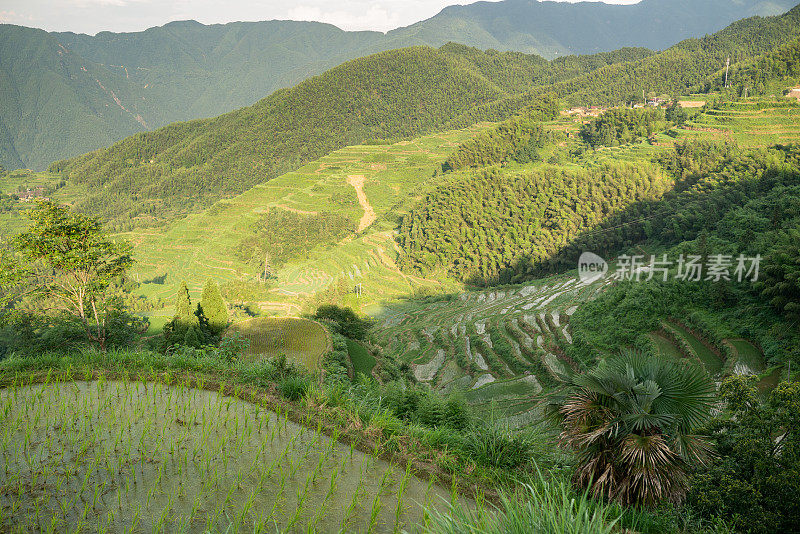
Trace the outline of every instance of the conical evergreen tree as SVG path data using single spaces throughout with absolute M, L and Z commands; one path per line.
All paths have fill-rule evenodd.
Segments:
M 186 282 L 183 281 L 178 291 L 175 304 L 176 312 L 174 318 L 175 326 L 181 329 L 184 329 L 198 324 L 197 318 L 192 309 L 190 296 Z
M 203 290 L 200 305 L 212 331 L 216 334 L 220 334 L 228 325 L 228 313 L 226 305 L 222 297 L 218 284 L 212 279 L 208 279 Z
M 200 332 L 204 333 L 204 338 L 209 336 L 213 334 L 210 325 L 209 321 L 204 312 L 202 304 L 198 303 L 194 312 Z

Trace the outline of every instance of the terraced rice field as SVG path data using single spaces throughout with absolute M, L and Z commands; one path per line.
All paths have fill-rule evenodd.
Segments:
M 417 379 L 445 392 L 455 388 L 467 391 L 467 398 L 479 408 L 488 409 L 493 398 L 498 409 L 508 421 L 518 426 L 528 422 L 534 417 L 532 397 L 554 382 L 575 364 L 566 357 L 563 348 L 573 342 L 568 320 L 580 304 L 594 297 L 607 281 L 602 280 L 587 284 L 569 276 L 559 276 L 524 285 L 461 293 L 428 303 L 403 303 L 384 308 L 373 331 L 377 342 L 396 357 L 411 364 Z
M 665 134 L 659 134 L 656 138 L 659 143 L 670 145 L 675 141 L 698 139 L 720 141 L 730 141 L 744 147 L 795 143 L 800 142 L 800 105 L 788 107 L 783 102 L 779 107 L 760 109 L 752 102 L 740 102 L 727 105 L 724 109 L 716 110 L 712 109 L 687 122 L 683 127 L 674 129 Z
M 744 374 L 758 376 L 762 378 L 770 374 L 766 370 L 764 355 L 753 343 L 744 339 L 723 339 L 720 346 L 714 345 L 701 333 L 696 332 L 675 321 L 664 321 L 661 331 L 649 333 L 654 349 L 668 357 L 679 358 L 689 358 L 702 365 L 710 375 L 718 379 L 725 375 L 736 374 Z
M 722 370 L 724 361 L 720 356 L 710 349 L 708 345 L 690 330 L 679 324 L 673 323 L 669 324 L 686 342 L 690 348 L 693 354 L 702 364 L 710 375 L 718 375 Z M 719 348 L 715 350 L 719 353 Z
M 747 340 L 740 339 L 725 340 L 733 349 L 732 353 L 735 356 L 733 364 L 729 366 L 731 372 L 739 374 L 744 373 L 762 373 L 765 369 L 765 364 L 763 354 L 757 347 Z
M 207 210 L 178 221 L 165 230 L 153 230 L 124 234 L 135 246 L 136 265 L 132 277 L 143 283 L 140 290 L 144 295 L 172 300 L 182 279 L 187 280 L 193 298 L 198 296 L 206 279 L 211 276 L 221 284 L 233 281 L 254 281 L 262 266 L 246 264 L 236 258 L 235 249 L 242 240 L 253 232 L 254 225 L 267 210 L 288 210 L 311 218 L 323 211 L 345 216 L 356 229 L 360 223 L 368 223 L 364 229 L 338 242 L 320 245 L 309 251 L 306 257 L 290 261 L 276 270 L 265 291 L 260 294 L 258 305 L 264 313 L 297 314 L 300 310 L 299 302 L 329 288 L 344 286 L 349 290 L 361 283 L 360 306 L 368 307 L 384 300 L 413 293 L 418 288 L 442 290 L 451 288 L 438 282 L 405 275 L 399 272 L 395 264 L 397 249 L 394 240 L 397 218 L 430 188 L 435 186 L 434 172 L 457 145 L 489 127 L 489 123 L 462 130 L 447 132 L 390 145 L 365 145 L 345 147 L 299 169 L 257 186 L 238 196 L 220 201 Z M 373 211 L 365 220 L 365 204 Z
M 330 348 L 329 336 L 325 328 L 320 324 L 311 320 L 300 318 L 283 318 L 266 317 L 250 319 L 231 325 L 225 335 L 238 334 L 249 341 L 249 346 L 244 355 L 248 358 L 271 358 L 282 355 L 286 356 L 288 360 L 298 363 L 312 371 L 318 369 L 322 358 Z
M 0 531 L 7 532 L 288 532 L 387 532 L 412 531 L 425 521 L 423 506 L 444 507 L 451 494 L 431 481 L 415 477 L 407 468 L 392 465 L 320 433 L 291 423 L 286 416 L 240 400 L 180 385 L 168 386 L 160 383 L 110 382 L 102 380 L 93 382 L 51 382 L 41 385 L 14 386 L 0 391 L 0 502 Z
M 580 367 L 568 358 L 565 350 L 573 341 L 569 320 L 581 304 L 595 297 L 611 281 L 609 277 L 588 284 L 568 276 L 556 276 L 529 284 L 454 294 L 437 300 L 406 302 L 387 307 L 378 315 L 373 334 L 377 343 L 397 358 L 410 364 L 418 380 L 444 392 L 460 389 L 477 410 L 487 413 L 492 409 L 513 426 L 524 426 L 537 418 L 536 395 L 558 384 L 565 373 Z M 729 356 L 725 347 L 716 347 L 699 334 L 676 322 L 664 322 L 664 330 L 649 334 L 654 349 L 670 357 L 695 359 L 715 378 L 734 372 L 757 374 L 764 372 L 763 354 L 747 340 L 724 340 L 736 348 Z
M 669 338 L 658 332 L 651 332 L 649 335 L 654 344 L 656 351 L 666 356 L 677 359 L 685 357 L 680 350 Z

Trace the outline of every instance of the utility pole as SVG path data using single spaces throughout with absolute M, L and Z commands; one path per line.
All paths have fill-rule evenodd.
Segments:
M 730 62 L 730 57 L 727 57 L 726 61 L 726 65 L 725 80 L 724 87 L 727 88 L 728 86 L 728 74 Z

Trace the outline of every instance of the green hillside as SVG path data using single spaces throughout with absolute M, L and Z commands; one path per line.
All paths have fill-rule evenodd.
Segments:
M 327 24 L 286 21 L 205 25 L 191 21 L 176 22 L 142 32 L 128 33 L 102 32 L 95 36 L 70 33 L 49 33 L 36 29 L 0 24 L 3 96 L 0 112 L 0 164 L 12 169 L 25 167 L 40 170 L 56 160 L 75 156 L 113 143 L 136 132 L 154 129 L 173 122 L 218 115 L 253 103 L 277 89 L 287 87 L 355 57 L 371 53 L 382 34 L 371 32 L 346 32 Z
M 140 89 L 141 97 L 157 105 L 159 115 L 153 118 L 151 129 L 173 122 L 214 116 L 253 104 L 278 89 L 292 86 L 312 75 L 318 74 L 348 60 L 370 53 L 383 36 L 377 32 L 347 32 L 328 24 L 296 21 L 239 22 L 205 25 L 192 20 L 174 22 L 140 32 L 121 33 L 101 32 L 94 36 L 65 32 L 52 34 L 64 46 L 85 58 L 125 77 Z
M 680 94 L 719 70 L 727 54 L 736 51 L 734 59 L 745 61 L 772 49 L 775 42 L 800 35 L 800 7 L 780 17 L 746 20 L 705 39 L 687 41 L 653 57 L 632 49 L 596 58 L 589 57 L 543 65 L 540 58 L 511 53 L 499 54 L 450 45 L 441 49 L 413 48 L 390 51 L 349 62 L 288 90 L 280 91 L 250 107 L 211 119 L 177 123 L 151 133 L 135 135 L 109 148 L 50 166 L 73 184 L 90 184 L 90 194 L 77 205 L 79 209 L 102 215 L 115 230 L 153 226 L 211 205 L 214 201 L 238 193 L 342 147 L 374 139 L 411 137 L 448 127 L 459 128 L 485 120 L 502 120 L 528 107 L 540 110 L 539 118 L 548 119 L 556 110 L 545 95 L 552 92 L 576 103 L 615 103 L 637 99 L 642 90 Z M 524 79 L 538 79 L 546 83 L 533 92 L 523 93 Z
M 2 78 L 0 110 L 0 164 L 11 169 L 22 168 L 43 169 L 51 162 L 104 147 L 136 132 L 150 130 L 175 122 L 215 116 L 252 104 L 276 90 L 289 87 L 351 59 L 391 49 L 420 45 L 438 47 L 452 41 L 480 48 L 536 54 L 549 59 L 574 54 L 595 54 L 627 47 L 665 48 L 682 39 L 711 33 L 742 17 L 776 15 L 791 7 L 791 0 L 690 2 L 683 0 L 642 2 L 632 6 L 612 6 L 599 3 L 560 4 L 547 2 L 524 3 L 511 0 L 462 6 L 452 6 L 428 20 L 384 34 L 377 32 L 347 32 L 325 23 L 289 21 L 238 22 L 206 25 L 193 21 L 178 21 L 139 32 L 121 33 L 101 32 L 93 36 L 68 32 L 54 33 L 11 25 L 0 25 L 0 59 Z
M 56 37 L 41 30 L 0 24 L 0 164 L 8 169 L 29 168 L 40 170 L 56 159 L 86 152 L 152 126 L 150 103 L 140 100 L 138 88 L 123 76 L 87 60 L 61 44 Z
M 134 231 L 123 235 L 134 243 L 137 262 L 133 272 L 143 294 L 152 298 L 172 299 L 181 280 L 187 280 L 193 293 L 199 294 L 206 277 L 212 276 L 219 280 L 231 301 L 246 303 L 263 313 L 296 314 L 329 291 L 332 299 L 346 298 L 350 305 L 368 309 L 384 301 L 414 293 L 419 288 L 445 290 L 454 287 L 435 280 L 401 274 L 395 262 L 398 252 L 393 239 L 398 220 L 425 191 L 433 189 L 437 183 L 434 173 L 454 147 L 490 126 L 480 125 L 470 129 L 451 131 L 387 145 L 355 145 L 334 152 L 320 159 L 229 199 L 219 201 L 210 208 L 171 224 L 166 230 Z M 296 243 L 305 228 L 314 228 L 327 214 L 335 214 L 349 230 L 345 236 L 305 243 L 306 247 L 276 258 L 273 248 Z M 259 224 L 286 215 L 294 218 L 285 239 L 266 236 L 257 241 Z M 366 213 L 358 198 L 356 184 L 364 193 L 364 199 L 375 219 L 357 233 Z M 352 290 L 357 283 L 362 285 L 362 296 L 355 300 Z M 266 258 L 268 279 L 263 280 Z M 360 177 L 360 182 L 354 182 L 351 177 Z M 244 245 L 248 254 L 241 254 Z
M 569 371 L 587 369 L 622 346 L 634 346 L 669 357 L 692 360 L 716 378 L 736 372 L 755 375 L 763 389 L 775 384 L 779 366 L 797 358 L 797 339 L 790 312 L 764 304 L 764 286 L 738 281 L 660 282 L 641 274 L 641 282 L 613 282 L 616 256 L 637 253 L 646 267 L 651 256 L 666 253 L 674 260 L 681 254 L 763 255 L 775 262 L 781 246 L 796 246 L 796 209 L 800 171 L 796 147 L 768 148 L 787 134 L 793 138 L 800 124 L 800 106 L 783 101 L 755 99 L 746 102 L 722 103 L 646 141 L 577 154 L 575 140 L 561 147 L 563 161 L 521 163 L 508 159 L 454 173 L 407 214 L 400 227 L 403 250 L 398 263 L 409 274 L 453 277 L 493 288 L 460 290 L 445 295 L 388 302 L 378 313 L 372 338 L 388 353 L 409 364 L 418 379 L 442 391 L 464 390 L 477 410 L 497 410 L 509 424 L 524 426 L 542 415 L 532 396 L 557 386 Z M 581 251 L 593 251 L 610 260 L 611 273 L 591 283 L 578 280 L 574 269 Z M 797 301 L 789 280 L 772 301 L 777 304 Z M 721 145 L 716 130 L 696 127 L 716 118 L 728 130 Z M 648 199 L 635 200 L 637 179 L 649 185 Z M 493 139 L 484 132 L 461 146 L 476 147 L 476 141 Z M 572 119 L 563 119 L 548 127 L 566 130 Z M 612 188 L 602 186 L 607 173 Z M 617 209 L 604 203 L 619 202 Z M 572 202 L 583 193 L 588 198 Z
M 718 72 L 703 83 L 701 88 L 707 92 L 711 90 L 722 91 L 732 95 L 739 96 L 766 94 L 780 94 L 788 87 L 794 86 L 800 79 L 800 39 L 789 42 L 753 60 L 734 64 L 728 75 L 728 88 L 725 87 L 725 74 L 722 70 Z
M 780 17 L 754 18 L 737 21 L 719 32 L 699 39 L 688 39 L 658 54 L 640 61 L 607 66 L 587 74 L 547 87 L 573 105 L 617 105 L 634 101 L 641 101 L 643 94 L 683 94 L 703 85 L 707 78 L 725 69 L 726 58 L 730 58 L 733 64 L 751 60 L 799 37 L 800 33 L 800 5 Z
M 387 52 L 352 61 L 306 81 L 291 89 L 278 92 L 254 105 L 213 119 L 174 124 L 154 132 L 133 136 L 109 148 L 51 165 L 51 171 L 60 173 L 72 183 L 91 184 L 91 193 L 77 208 L 102 215 L 116 227 L 152 226 L 207 206 L 217 200 L 238 193 L 342 147 L 376 138 L 387 139 L 415 136 L 442 128 L 445 123 L 478 106 L 500 100 L 509 94 L 507 88 L 512 83 L 505 74 L 502 61 L 493 71 L 480 70 L 462 55 L 428 48 L 410 48 Z M 556 113 L 553 104 L 544 104 L 542 119 Z
M 402 49 L 355 60 L 238 111 L 134 135 L 106 149 L 56 163 L 47 173 L 0 170 L 0 453 L 9 469 L 0 470 L 0 531 L 93 530 L 242 531 L 643 533 L 793 532 L 800 503 L 800 332 L 800 103 L 782 93 L 797 81 L 798 8 L 781 17 L 745 20 L 717 34 L 655 54 L 637 48 L 548 62 L 538 57 L 450 45 Z M 734 54 L 729 87 L 720 87 L 719 61 Z M 625 103 L 608 109 L 568 105 Z

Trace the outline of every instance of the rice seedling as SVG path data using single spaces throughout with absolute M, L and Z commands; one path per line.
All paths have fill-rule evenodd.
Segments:
M 93 373 L 90 382 L 74 383 L 59 375 L 47 375 L 39 385 L 31 385 L 25 377 L 15 377 L 16 385 L 0 391 L 0 488 L 0 532 L 27 524 L 32 530 L 48 532 L 113 532 L 146 531 L 158 532 L 233 531 L 301 530 L 310 531 L 391 531 L 391 526 L 419 522 L 423 509 L 402 503 L 421 502 L 427 486 L 407 471 L 396 489 L 391 467 L 378 459 L 378 453 L 363 454 L 353 445 L 338 444 L 338 431 L 328 438 L 317 420 L 308 420 L 310 430 L 291 423 L 289 410 L 272 411 L 215 393 L 192 389 L 190 381 L 163 374 L 156 383 L 115 381 Z M 373 495 L 371 506 L 363 509 L 361 504 L 366 495 Z M 349 502 L 344 511 L 336 502 Z M 82 368 L 77 376 L 86 377 Z

